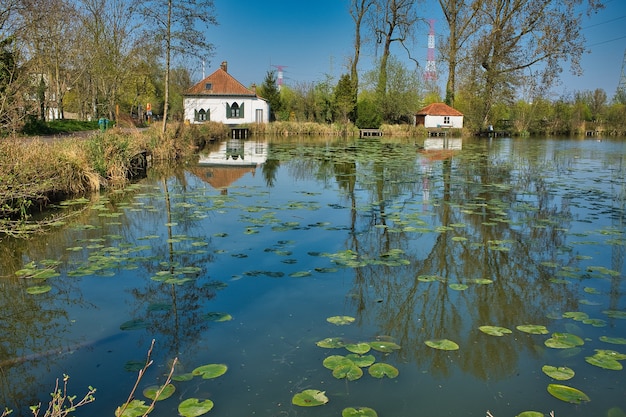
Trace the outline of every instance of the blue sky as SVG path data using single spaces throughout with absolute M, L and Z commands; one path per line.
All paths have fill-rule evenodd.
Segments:
M 205 68 L 205 76 L 214 71 L 222 61 L 228 61 L 229 72 L 246 86 L 262 83 L 267 71 L 280 66 L 284 67 L 285 84 L 323 80 L 327 74 L 333 75 L 335 82 L 341 74 L 347 72 L 348 58 L 352 56 L 354 26 L 348 11 L 348 0 L 247 0 L 238 1 L 215 0 L 215 9 L 219 25 L 208 29 L 209 40 L 215 45 L 214 56 Z M 586 39 L 588 52 L 582 59 L 583 76 L 578 77 L 571 75 L 567 66 L 562 73 L 562 85 L 554 88 L 553 98 L 583 90 L 605 89 L 610 100 L 614 95 L 620 78 L 622 63 L 626 47 L 626 0 L 607 0 L 605 9 L 590 18 L 585 17 L 582 32 Z M 426 0 L 421 10 L 421 16 L 434 19 L 438 37 L 445 28 L 437 0 Z M 424 68 L 426 63 L 428 26 L 424 24 L 418 27 L 417 41 L 412 53 Z M 363 47 L 360 71 L 368 69 L 375 58 L 374 47 L 370 44 Z M 199 62 L 194 72 L 194 80 L 200 80 L 203 68 Z M 406 53 L 401 50 L 395 50 L 397 57 L 405 57 Z M 445 66 L 443 62 L 438 62 L 438 69 L 443 70 Z

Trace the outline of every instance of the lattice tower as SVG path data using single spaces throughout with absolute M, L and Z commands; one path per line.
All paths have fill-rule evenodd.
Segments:
M 617 95 L 622 97 L 626 97 L 626 51 L 625 49 L 623 60 L 621 71 L 620 79 L 618 85 L 617 91 Z
M 434 81 L 437 79 L 437 74 L 435 56 L 435 37 L 434 22 L 435 22 L 432 18 L 429 22 L 430 28 L 428 36 L 427 64 L 424 75 L 425 80 Z

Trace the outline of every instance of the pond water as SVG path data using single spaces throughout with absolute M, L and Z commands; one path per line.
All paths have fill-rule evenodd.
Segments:
M 147 178 L 124 190 L 68 202 L 59 209 L 59 226 L 49 233 L 26 241 L 0 241 L 1 310 L 0 379 L 1 404 L 14 409 L 14 415 L 30 415 L 27 405 L 48 401 L 56 379 L 69 374 L 68 392 L 81 396 L 90 385 L 97 389 L 95 402 L 78 409 L 77 416 L 110 416 L 128 397 L 152 343 L 152 363 L 140 382 L 134 398 L 151 403 L 142 393 L 146 387 L 163 384 L 176 357 L 174 395 L 158 403 L 151 416 L 177 416 L 179 403 L 190 398 L 214 401 L 210 416 L 340 416 L 346 407 L 369 407 L 382 417 L 449 416 L 515 416 L 528 409 L 557 416 L 625 416 L 626 406 L 626 280 L 626 141 L 619 139 L 429 139 L 425 140 L 378 138 L 369 140 L 295 137 L 215 143 L 194 162 L 171 168 L 153 167 Z M 316 408 L 291 404 L 293 396 L 308 389 L 323 391 L 329 402 Z M 226 373 L 212 379 L 197 367 L 209 364 L 226 364 Z M 317 397 L 304 397 L 304 405 L 315 403 Z

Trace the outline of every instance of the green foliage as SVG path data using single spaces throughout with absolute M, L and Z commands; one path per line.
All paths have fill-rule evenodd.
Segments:
M 357 115 L 356 126 L 361 129 L 374 128 L 379 128 L 382 123 L 382 117 L 379 110 L 377 105 L 370 99 L 365 98 L 360 100 L 357 104 Z
M 344 74 L 340 78 L 334 90 L 334 101 L 339 121 L 346 123 L 350 120 L 354 120 L 354 114 L 356 107 L 356 89 L 353 81 L 348 74 Z
M 258 95 L 268 101 L 270 105 L 270 121 L 277 120 L 277 116 L 283 109 L 281 97 L 281 93 L 278 88 L 275 71 L 268 71 L 261 86 L 258 87 Z

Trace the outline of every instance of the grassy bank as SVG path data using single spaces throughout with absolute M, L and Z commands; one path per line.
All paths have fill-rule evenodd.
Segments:
M 85 138 L 69 137 L 62 140 L 17 137 L 0 139 L 0 233 L 15 233 L 26 228 L 31 214 L 45 209 L 49 204 L 66 198 L 104 189 L 124 187 L 132 178 L 134 173 L 133 160 L 136 155 L 143 153 L 149 155 L 153 161 L 175 161 L 191 155 L 210 140 L 228 136 L 228 129 L 218 123 L 199 126 L 189 126 L 182 124 L 172 125 L 164 135 L 160 132 L 161 125 L 154 125 L 146 130 L 116 129 L 94 133 Z

